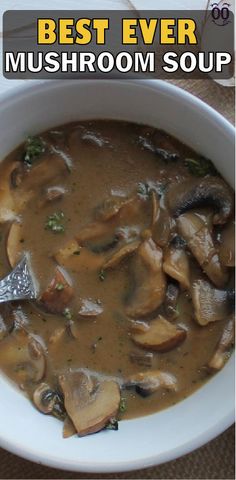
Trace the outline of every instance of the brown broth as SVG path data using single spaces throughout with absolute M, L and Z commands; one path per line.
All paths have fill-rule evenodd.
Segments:
M 93 221 L 96 208 L 113 195 L 128 197 L 136 193 L 140 183 L 153 182 L 157 185 L 173 184 L 192 177 L 182 160 L 167 162 L 157 159 L 156 154 L 142 148 L 137 141 L 139 136 L 148 133 L 148 127 L 121 122 L 109 121 L 95 121 L 67 125 L 57 128 L 57 134 L 44 133 L 41 137 L 46 141 L 56 141 L 61 149 L 71 156 L 73 163 L 72 172 L 65 174 L 53 181 L 49 182 L 48 186 L 60 185 L 66 189 L 66 195 L 60 200 L 43 205 L 40 204 L 44 195 L 42 188 L 38 189 L 22 213 L 22 249 L 31 253 L 33 269 L 43 292 L 52 278 L 56 263 L 52 256 L 70 240 L 84 227 Z M 130 352 L 142 352 L 133 342 L 130 335 L 130 323 L 124 311 L 124 306 L 132 292 L 132 258 L 124 261 L 114 269 L 107 271 L 103 282 L 99 276 L 99 270 L 82 268 L 79 273 L 67 270 L 73 282 L 74 297 L 69 306 L 78 327 L 78 339 L 72 338 L 67 331 L 55 345 L 48 342 L 55 330 L 66 325 L 67 319 L 62 315 L 49 313 L 32 304 L 21 304 L 28 321 L 27 329 L 42 338 L 47 348 L 47 369 L 44 381 L 54 386 L 58 374 L 68 369 L 85 367 L 94 371 L 122 378 L 149 369 L 131 362 L 129 358 Z M 133 390 L 125 391 L 123 396 L 127 397 L 127 409 L 122 418 L 130 418 L 152 413 L 172 405 L 188 396 L 203 384 L 209 377 L 205 368 L 214 351 L 227 319 L 202 327 L 195 322 L 191 299 L 188 293 L 182 292 L 178 303 L 179 315 L 175 321 L 187 330 L 187 338 L 180 346 L 166 353 L 155 353 L 151 370 L 159 369 L 167 371 L 176 377 L 178 384 L 178 392 L 158 391 L 144 399 Z M 179 154 L 181 158 L 191 157 L 198 158 L 197 154 L 166 134 L 158 131 L 159 139 L 159 147 Z M 80 318 L 78 314 L 79 307 L 83 299 L 100 300 L 104 312 L 96 318 Z M 14 365 L 10 364 L 4 353 L 9 336 L 1 340 L 0 359 L 0 367 L 10 379 L 19 384 L 18 373 Z M 56 211 L 63 211 L 65 222 L 65 232 L 57 234 L 45 229 L 47 217 Z M 4 246 L 9 228 L 9 224 L 0 226 L 1 234 L 0 272 L 1 277 L 9 271 L 9 267 Z M 147 201 L 144 208 L 134 216 L 135 225 L 141 230 L 148 229 L 151 221 L 151 210 Z M 82 129 L 96 132 L 99 138 L 106 138 L 106 142 L 103 147 L 81 140 Z M 0 173 L 9 163 L 21 158 L 23 146 L 15 151 L 1 164 Z M 29 383 L 22 386 L 30 398 L 35 385 Z M 2 316 L 7 323 L 6 307 L 1 307 Z M 193 272 L 198 268 L 193 260 Z

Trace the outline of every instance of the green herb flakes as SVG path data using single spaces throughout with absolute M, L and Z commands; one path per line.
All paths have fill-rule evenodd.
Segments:
M 126 398 L 122 397 L 120 401 L 119 410 L 119 411 L 121 414 L 125 413 L 127 409 L 127 405 Z
M 55 213 L 47 217 L 47 220 L 45 224 L 45 228 L 46 230 L 50 230 L 55 233 L 64 233 L 65 229 L 65 227 L 63 223 L 64 219 L 64 213 L 62 212 L 55 212 Z
M 23 156 L 23 160 L 25 164 L 29 167 L 31 167 L 34 162 L 35 161 L 45 152 L 46 148 L 45 149 L 45 144 L 41 138 L 39 137 L 33 136 L 29 136 L 25 144 L 25 150 Z
M 58 291 L 62 291 L 64 288 L 64 284 L 60 283 L 57 283 L 55 287 L 56 290 Z
M 63 312 L 63 316 L 69 321 L 71 321 L 73 319 L 73 315 L 70 309 L 69 308 L 65 308 Z
M 185 165 L 188 169 L 191 174 L 197 177 L 203 177 L 208 174 L 215 175 L 217 175 L 217 171 L 214 166 L 212 162 L 210 160 L 203 157 L 200 157 L 196 159 L 190 158 L 185 159 L 184 163 Z
M 114 418 L 112 418 L 106 426 L 105 428 L 108 430 L 113 430 L 117 431 L 119 428 L 118 420 Z

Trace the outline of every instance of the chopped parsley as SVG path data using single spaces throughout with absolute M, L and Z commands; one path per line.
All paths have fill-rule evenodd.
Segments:
M 101 270 L 99 273 L 99 278 L 102 282 L 103 280 L 104 282 L 105 278 L 106 275 L 104 270 Z
M 210 160 L 203 157 L 200 157 L 196 159 L 190 158 L 185 159 L 184 163 L 185 165 L 188 169 L 191 174 L 198 177 L 202 177 L 208 174 L 215 175 L 217 175 L 217 171 L 214 166 L 212 162 Z
M 70 309 L 69 308 L 65 308 L 63 312 L 63 316 L 69 321 L 71 321 L 73 317 L 73 315 Z
M 117 431 L 119 428 L 118 420 L 116 418 L 112 418 L 106 426 L 105 428 L 108 430 L 113 430 Z
M 176 315 L 179 316 L 180 314 L 180 308 L 178 303 L 175 308 Z
M 50 230 L 55 233 L 62 233 L 65 231 L 65 227 L 63 223 L 64 219 L 64 213 L 62 212 L 55 212 L 55 213 L 47 217 L 47 220 L 45 224 L 45 228 L 46 230 Z
M 64 284 L 60 283 L 58 283 L 55 285 L 55 289 L 58 291 L 62 291 L 64 288 Z
M 33 136 L 29 136 L 25 144 L 25 148 L 23 156 L 23 160 L 26 165 L 26 166 L 31 167 L 34 162 L 35 161 L 45 152 L 46 148 L 45 149 L 45 144 L 41 138 L 39 137 Z
M 122 397 L 120 401 L 119 410 L 119 411 L 121 414 L 125 413 L 127 409 L 127 405 L 126 398 Z

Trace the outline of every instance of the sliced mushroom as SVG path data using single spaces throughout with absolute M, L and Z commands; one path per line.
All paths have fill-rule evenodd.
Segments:
M 69 335 L 70 336 L 74 339 L 76 340 L 81 338 L 81 334 L 79 324 L 77 320 L 69 320 L 66 325 L 66 328 Z
M 34 382 L 36 383 L 42 380 L 46 371 L 46 355 L 45 348 L 40 338 L 28 333 L 25 329 L 20 327 L 13 330 L 11 334 L 5 337 L 1 342 L 0 356 L 1 364 L 6 366 L 11 369 L 14 381 L 20 385 L 24 385 L 29 382 Z
M 121 261 L 132 254 L 136 251 L 140 244 L 140 243 L 139 239 L 135 241 L 131 242 L 123 246 L 119 249 L 114 252 L 109 259 L 104 262 L 102 269 L 105 270 L 110 268 L 114 268 L 121 263 Z
M 148 133 L 138 137 L 138 142 L 140 146 L 144 149 L 149 151 L 157 155 L 161 160 L 173 162 L 177 161 L 180 158 L 171 142 L 162 136 L 162 132 L 152 132 L 148 131 Z
M 39 382 L 44 377 L 46 368 L 45 350 L 42 345 L 37 339 L 30 335 L 28 335 L 28 350 L 30 358 L 30 359 L 35 370 L 34 377 L 35 378 L 33 378 L 35 382 Z
M 67 439 L 77 434 L 76 428 L 74 426 L 72 421 L 69 416 L 66 416 L 66 417 L 63 424 L 63 438 Z
M 77 234 L 76 239 L 81 246 L 85 245 L 89 242 L 93 240 L 97 240 L 102 239 L 103 243 L 104 242 L 110 239 L 114 232 L 114 227 L 112 222 L 98 222 L 98 221 L 90 224 L 81 229 L 79 233 Z
M 59 155 L 55 154 L 45 154 L 42 160 L 34 164 L 30 169 L 25 171 L 25 175 L 21 184 L 16 190 L 18 193 L 18 197 L 24 191 L 28 191 L 35 192 L 39 189 L 46 186 L 49 183 L 65 175 L 68 171 L 64 161 Z
M 170 240 L 175 228 L 175 221 L 172 217 L 169 211 L 165 201 L 164 196 L 161 196 L 160 200 L 156 198 L 157 205 L 153 207 L 153 223 L 152 228 L 153 238 L 158 245 L 163 248 L 167 246 Z M 154 214 L 155 216 L 155 222 L 154 219 Z
M 223 367 L 227 360 L 229 356 L 230 350 L 234 345 L 235 331 L 235 325 L 234 316 L 232 316 L 226 325 L 224 329 L 220 339 L 218 343 L 214 354 L 208 364 L 208 368 L 212 371 L 218 371 Z
M 131 321 L 130 324 L 131 324 L 130 329 L 132 333 L 141 333 L 145 332 L 149 330 L 149 324 L 145 322 L 141 321 Z
M 191 182 L 188 180 L 175 186 L 170 189 L 167 196 L 169 206 L 174 216 L 177 217 L 187 211 L 199 207 L 205 207 L 210 206 L 215 212 L 213 219 L 213 224 L 225 224 L 233 212 L 233 194 L 232 190 L 224 181 L 224 180 L 218 177 L 207 176 L 202 179 L 196 179 Z
M 18 206 L 15 200 L 14 195 L 11 188 L 11 176 L 13 171 L 18 167 L 19 163 L 17 162 L 7 163 L 4 167 L 1 172 L 0 198 L 0 224 L 5 222 L 14 220 L 18 212 Z
M 55 275 L 47 288 L 40 298 L 40 302 L 44 307 L 48 311 L 52 313 L 63 313 L 64 309 L 65 309 L 72 299 L 74 294 L 74 290 L 72 286 L 69 278 L 66 272 L 61 268 L 57 267 L 55 271 Z
M 50 414 L 55 416 L 58 418 L 63 419 L 65 416 L 65 410 L 62 398 L 58 392 L 52 390 L 50 386 L 46 383 L 42 383 L 33 391 L 33 401 L 38 410 L 42 413 L 46 414 Z
M 227 267 L 234 267 L 235 265 L 235 223 L 232 221 L 225 226 L 220 235 L 219 254 L 221 264 Z
M 108 238 L 93 242 L 87 242 L 87 248 L 94 253 L 97 254 L 103 253 L 114 249 L 117 245 L 120 239 L 120 236 L 117 232 L 113 235 L 108 237 Z
M 25 168 L 23 164 L 18 165 L 17 170 L 15 166 L 15 175 L 19 180 L 14 180 L 14 187 L 11 192 L 11 194 L 15 204 L 15 212 L 20 213 L 28 203 L 42 187 L 44 187 L 50 182 L 60 178 L 67 170 L 66 166 L 62 158 L 57 155 L 50 155 L 44 155 L 42 161 L 37 162 L 29 169 Z
M 107 222 L 107 221 L 112 219 L 113 218 L 119 213 L 122 208 L 131 202 L 135 201 L 134 200 L 131 196 L 131 198 L 123 197 L 119 196 L 119 197 L 112 196 L 104 201 L 102 205 L 96 208 L 96 218 L 98 221 Z
M 66 192 L 65 188 L 61 186 L 53 186 L 51 187 L 47 187 L 43 193 L 42 194 L 42 198 L 39 203 L 39 206 L 42 207 L 49 203 L 54 202 L 55 202 L 62 199 Z
M 71 172 L 73 168 L 73 162 L 72 157 L 69 152 L 68 149 L 67 145 L 64 144 L 63 148 L 61 148 L 57 145 L 50 144 L 52 145 L 48 146 L 50 147 L 50 152 L 54 154 L 62 160 L 68 172 Z
M 134 260 L 134 265 L 135 291 L 129 305 L 126 310 L 128 316 L 135 318 L 145 316 L 155 311 L 164 301 L 166 289 L 166 278 L 162 268 L 162 258 L 163 256 L 162 251 L 154 242 L 151 238 L 143 241 L 137 250 Z
M 155 191 L 153 191 L 151 192 L 152 208 L 152 227 L 155 225 L 159 218 L 160 214 L 160 202 L 158 197 L 157 199 L 157 195 Z
M 109 145 L 109 140 L 103 137 L 102 136 L 99 132 L 90 131 L 86 131 L 81 135 L 81 139 L 86 143 L 90 144 L 91 146 L 100 147 L 100 148 L 105 146 L 108 145 Z
M 64 174 L 67 170 L 63 160 L 57 155 L 44 155 L 42 161 L 38 162 L 29 169 L 24 168 L 23 163 L 17 162 L 7 163 L 5 168 L 1 175 L 0 200 L 0 223 L 16 219 L 18 214 L 22 211 L 38 190 L 40 188 L 56 178 Z
M 74 425 L 79 435 L 82 436 L 100 431 L 108 424 L 111 418 L 116 417 L 119 409 L 120 399 L 120 389 L 118 384 L 112 380 L 103 380 L 99 381 L 84 371 L 69 371 L 69 372 L 59 376 L 59 380 L 64 396 L 64 401 L 66 410 Z
M 148 396 L 152 394 L 160 389 L 164 389 L 172 391 L 177 391 L 177 382 L 175 376 L 169 373 L 158 370 L 148 372 L 144 372 L 132 375 L 127 379 L 125 383 L 126 387 L 134 387 L 139 394 L 144 397 Z
M 149 211 L 151 214 L 151 207 L 147 201 L 149 199 L 143 197 L 139 195 L 136 195 L 129 198 L 129 201 L 126 202 L 120 210 L 116 218 L 114 218 L 114 222 L 120 221 L 119 222 L 120 225 L 137 225 L 141 223 L 143 229 L 143 224 L 148 226 L 149 222 L 148 220 L 149 215 Z
M 138 365 L 147 367 L 151 367 L 153 362 L 153 357 L 154 357 L 153 353 L 149 352 L 130 352 L 129 357 L 131 363 L 134 363 Z
M 179 283 L 183 290 L 190 288 L 190 270 L 189 259 L 185 249 L 174 245 L 170 245 L 166 250 L 164 254 L 164 258 L 163 267 L 164 272 Z
M 19 261 L 23 251 L 23 242 L 22 233 L 23 227 L 22 223 L 17 222 L 13 222 L 15 223 L 12 223 L 8 234 L 7 241 L 7 245 L 6 247 L 8 260 L 11 267 L 13 268 L 18 262 Z
M 24 175 L 25 171 L 24 167 L 21 162 L 17 162 L 14 169 L 11 173 L 10 177 L 11 185 L 14 188 L 16 188 L 20 186 L 23 180 Z
M 224 290 L 220 290 L 213 287 L 210 283 L 205 280 L 199 279 L 194 282 L 191 289 L 192 295 L 192 299 L 194 308 L 195 320 L 202 326 L 206 325 L 211 322 L 219 321 L 224 319 L 232 312 L 233 308 L 234 292 L 232 289 Z
M 80 273 L 82 271 L 98 271 L 101 269 L 105 259 L 104 254 L 95 254 L 85 247 L 81 247 L 76 240 L 71 240 L 62 248 L 54 254 L 54 258 L 59 265 L 76 273 Z
M 213 240 L 206 217 L 197 213 L 189 212 L 180 216 L 177 220 L 178 231 L 187 243 L 188 247 L 204 271 L 213 283 L 218 287 L 224 286 L 229 277 L 228 271 L 221 265 L 218 253 L 213 241 Z
M 54 330 L 54 332 L 50 335 L 49 340 L 49 344 L 56 345 L 60 342 L 61 342 L 65 334 L 66 330 L 66 328 L 64 327 L 59 327 Z
M 20 328 L 26 329 L 27 330 L 28 325 L 29 327 L 29 318 L 20 306 L 17 307 L 17 308 L 12 311 L 13 321 L 13 326 L 15 329 Z
M 149 330 L 143 333 L 136 333 L 131 337 L 134 342 L 139 346 L 143 348 L 156 351 L 163 352 L 169 351 L 177 346 L 185 340 L 186 336 L 186 331 L 173 324 L 166 320 L 163 316 L 159 315 L 156 319 L 150 322 Z
M 79 312 L 79 316 L 87 318 L 90 317 L 96 317 L 102 314 L 103 310 L 103 308 L 101 304 L 101 302 L 96 302 L 89 299 L 86 299 L 82 300 L 80 308 L 78 314 Z
M 172 320 L 178 317 L 177 304 L 179 296 L 179 289 L 177 285 L 173 283 L 169 283 L 166 292 L 166 296 L 164 304 L 165 312 L 167 317 Z

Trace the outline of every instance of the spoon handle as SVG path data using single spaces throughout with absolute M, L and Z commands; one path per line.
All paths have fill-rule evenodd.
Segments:
M 4 279 L 0 280 L 0 303 L 19 300 L 26 300 L 35 299 L 37 296 L 37 290 L 33 276 L 30 270 L 29 264 L 28 260 L 27 255 L 24 255 L 20 262 L 16 266 Z

